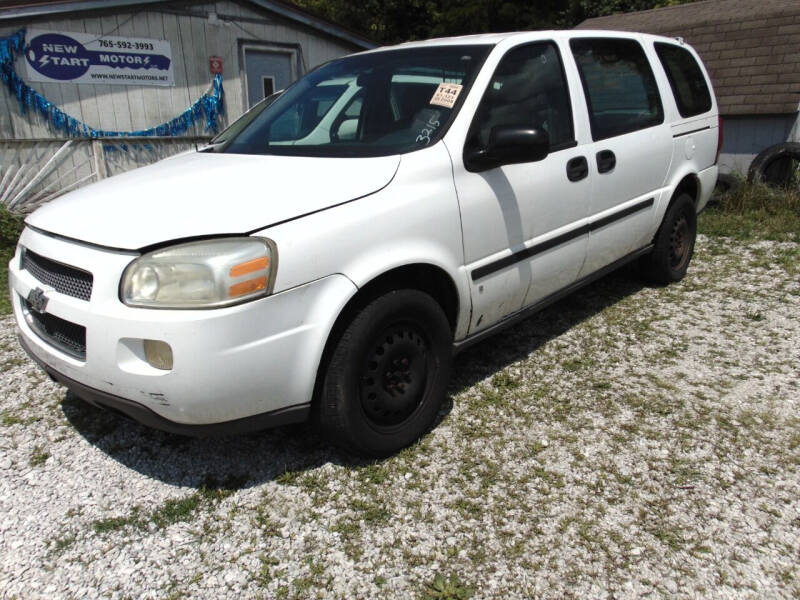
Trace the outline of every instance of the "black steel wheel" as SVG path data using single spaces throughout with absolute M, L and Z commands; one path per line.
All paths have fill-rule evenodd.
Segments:
M 684 270 L 691 256 L 690 249 L 694 240 L 690 238 L 690 229 L 686 214 L 680 214 L 672 223 L 670 235 L 670 268 L 674 270 Z
M 421 403 L 428 381 L 428 372 L 435 369 L 435 360 L 429 349 L 427 338 L 419 323 L 409 322 L 399 322 L 378 335 L 363 364 L 360 379 L 360 399 L 362 408 L 367 418 L 374 427 L 383 428 L 391 428 L 400 425 L 411 416 Z
M 640 262 L 640 270 L 646 279 L 659 284 L 666 284 L 681 280 L 686 274 L 694 251 L 697 229 L 697 218 L 693 198 L 687 194 L 680 194 L 670 205 L 654 239 L 654 247 L 651 253 L 643 257 Z
M 449 323 L 442 309 L 433 298 L 418 290 L 396 290 L 376 298 L 355 316 L 338 339 L 326 369 L 317 408 L 319 423 L 323 432 L 330 441 L 355 453 L 378 458 L 393 453 L 415 441 L 431 426 L 440 408 L 449 378 L 451 359 L 452 334 Z

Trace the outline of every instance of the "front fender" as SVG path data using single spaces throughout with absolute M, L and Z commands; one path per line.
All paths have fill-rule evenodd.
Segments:
M 403 155 L 398 171 L 390 184 L 375 194 L 269 228 L 260 233 L 275 241 L 279 257 L 275 290 L 279 291 L 336 273 L 343 274 L 357 286 L 362 287 L 377 277 L 398 267 L 415 264 L 433 265 L 444 271 L 452 279 L 459 297 L 459 311 L 456 330 L 457 339 L 465 333 L 469 318 L 470 292 L 464 265 L 460 215 L 449 156 L 443 144 L 439 143 L 429 148 Z

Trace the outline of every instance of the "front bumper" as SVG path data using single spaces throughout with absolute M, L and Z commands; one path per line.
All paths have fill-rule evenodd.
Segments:
M 89 302 L 52 290 L 20 268 L 19 253 L 8 265 L 12 304 L 24 348 L 52 375 L 85 400 L 115 409 L 156 428 L 202 435 L 202 426 L 225 424 L 217 433 L 255 428 L 234 422 L 260 415 L 266 426 L 291 414 L 292 421 L 306 417 L 325 341 L 340 310 L 356 290 L 352 282 L 342 275 L 334 275 L 249 303 L 213 310 L 158 310 L 127 307 L 118 300 L 119 275 L 133 258 L 132 254 L 78 244 L 26 229 L 19 244 L 38 254 L 93 273 L 94 281 Z M 65 352 L 33 330 L 25 318 L 24 300 L 36 287 L 46 289 L 48 314 L 85 328 L 85 359 L 78 358 Z M 174 361 L 172 370 L 158 370 L 146 362 L 142 342 L 146 339 L 165 341 L 172 347 Z
M 310 412 L 310 403 L 280 409 L 266 413 L 220 423 L 198 425 L 177 423 L 165 418 L 142 404 L 88 387 L 61 374 L 54 371 L 33 353 L 22 335 L 18 335 L 18 340 L 21 346 L 35 362 L 44 369 L 52 379 L 63 385 L 81 399 L 97 407 L 119 413 L 146 426 L 172 433 L 195 437 L 231 435 L 241 434 L 306 421 Z

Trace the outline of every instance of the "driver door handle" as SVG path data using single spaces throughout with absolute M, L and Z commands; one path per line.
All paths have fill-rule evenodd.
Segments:
M 587 159 L 583 156 L 579 156 L 569 160 L 566 167 L 567 176 L 570 182 L 576 182 L 581 180 L 588 176 L 588 164 Z

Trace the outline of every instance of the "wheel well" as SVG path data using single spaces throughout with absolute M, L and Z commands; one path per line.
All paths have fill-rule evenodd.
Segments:
M 675 190 L 671 199 L 670 204 L 682 193 L 686 193 L 691 196 L 696 207 L 699 199 L 699 194 L 700 188 L 698 178 L 692 174 L 688 174 L 679 183 Z
M 390 291 L 400 289 L 415 289 L 427 293 L 437 301 L 444 311 L 453 333 L 457 324 L 459 305 L 457 288 L 451 277 L 441 268 L 428 264 L 412 264 L 393 269 L 378 276 L 362 286 L 341 311 L 329 333 L 319 365 L 315 383 L 313 403 L 316 405 L 325 370 L 336 342 L 353 317 L 372 300 Z
M 445 313 L 452 330 L 455 331 L 459 307 L 457 289 L 451 277 L 441 268 L 427 264 L 412 264 L 393 269 L 378 276 L 366 284 L 361 286 L 359 290 L 343 309 L 337 322 L 343 319 L 348 321 L 351 316 L 376 297 L 392 290 L 403 289 L 416 289 L 427 293 L 437 301 Z

